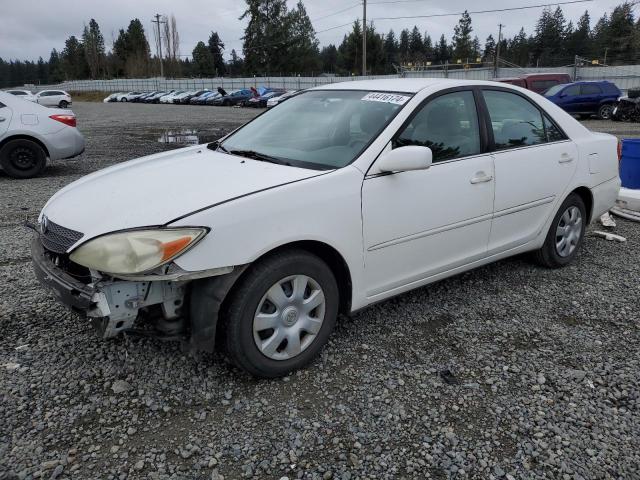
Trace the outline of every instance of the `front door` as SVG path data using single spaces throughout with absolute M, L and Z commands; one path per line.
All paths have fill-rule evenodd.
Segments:
M 433 151 L 433 164 L 429 169 L 367 176 L 363 182 L 362 197 L 363 225 L 367 298 L 374 300 L 419 285 L 430 277 L 481 258 L 485 256 L 490 232 L 494 190 L 494 169 L 492 156 L 486 153 L 481 141 L 478 116 L 473 91 L 460 90 L 437 96 L 424 104 L 394 138 L 388 148 L 415 145 L 427 146 Z
M 576 147 L 550 119 L 525 97 L 513 92 L 486 89 L 483 94 L 491 121 L 495 147 L 495 191 L 494 216 L 489 245 L 489 254 L 505 251 L 526 244 L 539 236 L 549 217 L 554 211 L 577 168 L 578 151 Z

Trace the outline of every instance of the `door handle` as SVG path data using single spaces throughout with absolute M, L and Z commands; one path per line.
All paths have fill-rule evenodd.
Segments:
M 558 163 L 569 163 L 573 161 L 573 157 L 566 153 L 563 153 L 558 161 Z
M 472 184 L 476 184 L 488 182 L 492 180 L 493 179 L 492 175 L 488 175 L 483 172 L 478 172 L 475 176 L 471 178 L 470 183 Z

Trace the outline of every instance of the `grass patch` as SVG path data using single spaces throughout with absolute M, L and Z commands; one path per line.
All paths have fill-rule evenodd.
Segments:
M 104 98 L 105 98 L 113 92 L 108 92 L 94 91 L 90 92 L 84 91 L 69 91 L 70 95 L 71 95 L 74 102 L 78 101 L 87 102 L 102 102 Z

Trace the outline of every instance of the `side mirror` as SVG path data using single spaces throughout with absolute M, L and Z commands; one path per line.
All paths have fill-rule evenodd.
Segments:
M 421 146 L 404 146 L 383 153 L 376 163 L 377 168 L 381 172 L 397 172 L 428 169 L 431 165 L 433 156 L 430 148 Z

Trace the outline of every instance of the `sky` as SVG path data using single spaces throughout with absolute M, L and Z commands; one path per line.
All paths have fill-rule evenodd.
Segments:
M 45 14 L 44 0 L 0 0 L 2 27 L 0 31 L 0 58 L 9 59 L 36 60 L 41 55 L 46 61 L 53 47 L 62 51 L 66 37 L 72 35 L 81 36 L 83 27 L 92 18 L 96 19 L 104 36 L 106 45 L 109 50 L 120 28 L 126 28 L 132 18 L 139 18 L 145 27 L 151 48 L 155 52 L 151 21 L 154 14 L 175 15 L 180 37 L 180 53 L 189 57 L 198 40 L 206 42 L 211 31 L 217 31 L 226 47 L 224 55 L 228 58 L 232 48 L 242 55 L 242 36 L 247 21 L 238 19 L 246 7 L 243 0 L 184 0 L 180 2 L 173 0 L 55 0 L 55 14 Z M 418 18 L 418 16 L 495 9 L 544 4 L 554 0 L 485 0 L 481 1 L 457 0 L 368 0 L 367 19 L 373 19 L 377 32 L 386 32 L 392 28 L 397 33 L 416 24 L 423 34 L 427 30 L 434 41 L 444 33 L 449 42 L 459 15 L 431 18 Z M 355 0 L 305 0 L 305 5 L 316 30 L 321 46 L 331 43 L 338 44 L 350 29 L 349 25 L 331 29 L 336 26 L 350 23 L 362 16 L 362 3 Z M 512 38 L 523 26 L 528 35 L 532 33 L 543 8 L 510 12 L 471 14 L 474 32 L 480 39 L 482 46 L 489 33 L 497 38 L 498 23 L 504 24 L 503 35 Z M 590 12 L 593 26 L 603 13 L 610 11 L 623 0 L 596 0 L 562 6 L 566 19 L 575 22 L 587 8 Z M 411 18 L 392 20 L 375 20 L 381 17 L 395 17 L 406 16 Z M 297 0 L 288 0 L 289 8 L 293 7 Z M 640 7 L 636 7 L 636 17 L 640 12 Z

